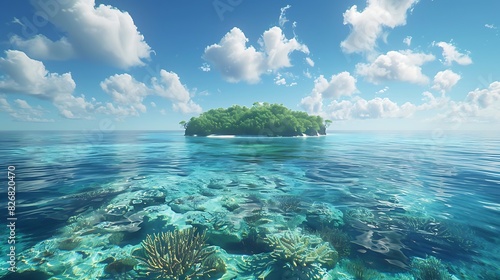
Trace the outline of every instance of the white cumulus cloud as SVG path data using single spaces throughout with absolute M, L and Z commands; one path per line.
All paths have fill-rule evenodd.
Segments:
M 500 82 L 497 81 L 490 84 L 488 88 L 484 89 L 477 89 L 468 93 L 466 100 L 470 103 L 478 106 L 481 108 L 488 108 L 494 105 L 498 105 L 500 98 Z
M 450 43 L 443 42 L 439 42 L 435 44 L 443 49 L 441 50 L 443 50 L 442 54 L 444 58 L 444 64 L 449 65 L 450 65 L 454 62 L 460 65 L 468 65 L 472 63 L 472 59 L 470 58 L 468 54 L 461 53 L 457 50 L 455 46 Z
M 176 73 L 167 71 L 163 69 L 160 72 L 160 79 L 153 78 L 152 81 L 153 86 L 153 90 L 155 94 L 168 99 L 173 102 L 173 109 L 180 112 L 185 113 L 199 113 L 203 110 L 198 104 L 194 103 L 191 99 L 189 91 L 186 86 L 181 83 L 180 78 Z
M 434 89 L 443 93 L 448 92 L 452 87 L 456 85 L 459 80 L 462 79 L 460 75 L 450 70 L 445 70 L 437 73 L 434 78 L 434 83 L 432 87 L 432 89 Z
M 206 47 L 203 57 L 217 69 L 227 81 L 234 83 L 242 81 L 250 83 L 255 83 L 259 81 L 262 74 L 278 70 L 282 68 L 292 67 L 289 55 L 294 51 L 300 51 L 307 54 L 309 53 L 307 46 L 300 43 L 294 38 L 287 40 L 280 27 L 273 27 L 263 33 L 260 43 L 263 49 L 262 51 L 258 51 L 252 46 L 247 47 L 248 39 L 239 28 L 235 27 L 224 36 L 218 44 L 214 44 Z
M 446 112 L 439 117 L 446 121 L 459 125 L 463 123 L 489 122 L 496 126 L 500 120 L 500 81 L 494 81 L 486 89 L 476 89 L 468 93 L 466 99 L 458 102 L 450 100 L 447 112 Z
M 0 78 L 0 92 L 11 94 L 23 94 L 33 96 L 42 99 L 49 100 L 58 108 L 61 115 L 67 118 L 84 118 L 89 117 L 88 113 L 94 109 L 94 104 L 86 101 L 84 96 L 77 97 L 72 95 L 77 85 L 72 78 L 71 73 L 58 74 L 47 71 L 43 63 L 39 61 L 29 58 L 25 53 L 20 51 L 8 50 L 5 58 L 0 58 L 0 73 L 4 74 Z
M 302 108 L 303 108 L 308 112 L 312 114 L 318 114 L 322 113 L 323 109 L 323 98 L 321 94 L 317 92 L 313 91 L 310 95 L 305 97 L 302 99 L 300 104 Z
M 15 35 L 10 38 L 10 43 L 27 53 L 34 58 L 48 60 L 65 60 L 73 58 L 76 56 L 75 51 L 70 43 L 66 37 L 64 37 L 57 41 L 52 41 L 43 35 L 39 34 L 30 39 L 25 40 L 20 37 Z
M 356 79 L 351 76 L 349 72 L 342 72 L 336 75 L 333 75 L 329 81 L 321 74 L 314 82 L 314 87 L 310 95 L 306 97 L 301 100 L 301 106 L 308 111 L 316 114 L 321 112 L 324 99 L 336 99 L 342 96 L 349 96 L 357 91 L 356 84 Z
M 393 28 L 407 24 L 406 23 L 407 12 L 419 0 L 367 0 L 367 6 L 363 11 L 359 12 L 355 4 L 343 14 L 344 20 L 344 25 L 351 25 L 351 32 L 345 40 L 341 42 L 341 46 L 344 52 L 351 53 L 357 52 L 358 53 L 372 52 L 376 46 L 377 40 L 383 33 L 385 28 Z
M 418 106 L 418 110 L 426 110 L 439 109 L 438 114 L 430 120 L 434 121 L 444 122 L 452 128 L 456 129 L 465 125 L 468 127 L 474 127 L 478 124 L 487 124 L 491 125 L 490 127 L 495 128 L 500 120 L 500 81 L 494 81 L 486 88 L 473 90 L 469 92 L 463 101 L 455 101 L 444 95 L 444 94 L 437 98 L 433 96 L 431 92 L 424 92 L 424 103 Z
M 315 80 L 315 85 L 313 91 L 320 93 L 324 98 L 329 98 L 336 99 L 342 96 L 349 96 L 357 91 L 356 84 L 356 79 L 348 72 L 344 71 L 336 75 L 333 75 L 329 81 L 322 75 Z
M 202 110 L 201 106 L 195 103 L 191 100 L 187 101 L 189 102 L 182 102 L 174 103 L 173 106 L 174 111 L 177 111 L 185 114 L 194 113 L 200 113 L 203 111 Z
M 432 61 L 436 58 L 433 55 L 421 53 L 414 53 L 408 49 L 403 51 L 390 51 L 386 54 L 379 55 L 372 63 L 360 63 L 356 65 L 356 70 L 357 74 L 364 76 L 367 81 L 377 84 L 383 81 L 393 80 L 402 81 L 419 84 L 424 84 L 428 83 L 428 77 L 423 74 L 421 67 L 424 63 Z
M 144 98 L 148 95 L 148 87 L 143 83 L 136 81 L 131 75 L 127 74 L 117 74 L 106 79 L 100 83 L 102 90 L 109 94 L 112 98 L 115 103 L 125 107 L 129 109 L 128 112 L 132 115 L 138 116 L 140 112 L 142 113 L 146 112 L 146 107 L 143 103 Z
M 216 44 L 206 47 L 203 57 L 218 69 L 227 81 L 232 82 L 246 81 L 250 83 L 255 83 L 260 80 L 260 76 L 265 70 L 265 57 L 263 53 L 257 51 L 253 46 L 247 47 L 246 45 L 248 40 L 244 34 L 240 29 L 235 27 L 222 38 L 219 44 Z
M 284 35 L 282 31 L 279 27 L 273 27 L 266 31 L 265 31 L 261 39 L 266 54 L 267 70 L 275 70 L 283 68 L 292 66 L 290 60 L 289 55 L 294 51 L 300 51 L 308 55 L 309 51 L 307 46 L 298 42 L 295 38 L 287 39 Z
M 400 106 L 396 103 L 387 98 L 376 97 L 376 98 L 370 100 L 366 100 L 362 98 L 356 98 L 351 101 L 347 100 L 339 101 L 335 100 L 330 103 L 325 110 L 326 117 L 333 120 L 367 119 L 388 118 L 405 118 L 411 116 L 416 111 L 417 107 L 411 103 L 407 102 Z
M 18 36 L 13 36 L 10 43 L 24 51 L 30 56 L 36 59 L 66 59 L 77 57 L 99 61 L 103 61 L 120 68 L 144 65 L 143 60 L 150 57 L 151 48 L 145 41 L 143 36 L 138 30 L 132 18 L 128 12 L 121 11 L 113 6 L 102 4 L 96 5 L 95 0 L 74 0 L 70 1 L 57 1 L 57 10 L 53 16 L 49 16 L 48 20 L 59 30 L 66 34 L 55 42 L 43 35 L 38 35 L 28 39 L 24 39 Z
M 417 110 L 422 111 L 430 110 L 435 109 L 441 109 L 446 107 L 449 103 L 450 99 L 444 95 L 439 96 L 441 97 L 436 97 L 430 92 L 426 91 L 422 93 L 423 98 L 421 100 L 425 102 L 419 105 L 418 104 Z
M 18 99 L 14 100 L 14 101 L 19 108 L 24 109 L 32 109 L 32 108 L 27 102 L 27 101 L 19 99 Z
M 18 99 L 14 100 L 16 107 L 12 107 L 9 103 L 6 98 L 0 96 L 0 111 L 7 112 L 14 121 L 25 122 L 55 122 L 51 119 L 42 118 L 43 112 L 40 108 L 34 108 L 28 104 L 25 100 Z
M 112 114 L 118 116 L 136 116 L 147 111 L 146 107 L 143 102 L 146 97 L 150 95 L 154 95 L 159 96 L 171 101 L 174 110 L 184 113 L 199 113 L 202 111 L 201 107 L 192 100 L 188 88 L 180 82 L 180 77 L 174 72 L 168 71 L 161 69 L 159 73 L 159 78 L 153 77 L 148 85 L 138 81 L 129 74 L 117 74 L 106 79 L 100 84 L 102 89 L 112 97 L 114 103 L 107 103 L 105 109 L 101 108 L 100 112 L 108 114 Z M 156 107 L 156 103 L 150 102 L 151 106 Z
M 175 72 L 167 71 L 163 69 L 160 72 L 160 78 L 159 80 L 155 78 L 152 79 L 153 89 L 156 94 L 165 98 L 178 102 L 189 102 L 190 96 L 188 89 L 180 82 L 180 78 Z

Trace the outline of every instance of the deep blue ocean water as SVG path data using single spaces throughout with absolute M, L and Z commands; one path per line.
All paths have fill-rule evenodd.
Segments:
M 186 211 L 208 212 L 224 196 L 247 199 L 244 206 L 289 218 L 288 224 L 310 230 L 299 222 L 293 222 L 293 217 L 304 216 L 308 208 L 315 205 L 328 205 L 343 213 L 343 225 L 338 227 L 350 238 L 350 255 L 344 259 L 361 261 L 366 267 L 382 274 L 372 279 L 410 279 L 411 271 L 411 259 L 433 256 L 442 261 L 448 271 L 458 279 L 495 279 L 500 261 L 500 135 L 495 132 L 333 132 L 323 137 L 279 138 L 213 138 L 183 137 L 182 132 L 122 131 L 90 135 L 82 132 L 1 132 L 0 142 L 2 195 L 2 221 L 7 225 L 7 167 L 15 165 L 16 183 L 16 243 L 17 265 L 20 272 L 28 270 L 42 271 L 55 279 L 117 279 L 121 277 L 135 278 L 125 273 L 118 276 L 103 272 L 106 257 L 124 254 L 138 246 L 145 235 L 184 223 Z M 164 202 L 155 204 L 156 210 L 143 213 L 147 218 L 140 220 L 136 233 L 117 246 L 103 243 L 100 238 L 108 237 L 111 231 L 70 231 L 77 216 L 89 220 L 93 211 L 98 212 L 131 193 L 147 190 L 162 190 L 166 195 Z M 252 255 L 252 248 L 245 248 L 245 243 L 228 245 L 214 244 L 233 256 Z M 237 204 L 234 209 L 223 209 L 231 223 L 239 223 L 250 210 Z M 1 234 L 2 275 L 7 275 L 8 231 L 4 225 Z M 82 240 L 75 249 L 63 249 L 54 245 L 76 233 Z M 204 206 L 173 211 L 168 207 L 187 197 Z M 278 205 L 283 197 L 293 198 L 301 210 L 286 214 Z M 148 214 L 171 211 L 165 224 L 152 222 Z M 103 228 L 103 221 L 98 220 L 84 224 L 90 229 Z M 275 269 L 266 279 L 285 279 Z M 349 279 L 348 273 L 338 272 L 332 279 Z M 258 279 L 247 275 L 231 279 Z M 40 255 L 44 245 L 51 254 Z M 267 227 L 284 230 L 270 222 Z M 214 182 L 222 187 L 211 188 Z

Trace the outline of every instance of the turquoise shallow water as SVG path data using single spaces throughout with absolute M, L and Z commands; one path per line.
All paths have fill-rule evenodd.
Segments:
M 332 245 L 338 252 L 344 251 L 334 266 L 318 266 L 322 279 L 412 279 L 417 276 L 414 260 L 434 256 L 442 262 L 443 268 L 457 279 L 497 279 L 500 262 L 499 230 L 500 224 L 500 138 L 497 133 L 462 133 L 446 132 L 333 132 L 324 137 L 288 138 L 208 138 L 184 137 L 181 132 L 113 132 L 96 135 L 74 132 L 3 132 L 0 147 L 2 169 L 14 164 L 16 170 L 16 250 L 18 273 L 15 279 L 148 279 L 130 266 L 117 271 L 108 268 L 111 261 L 135 257 L 135 252 L 147 234 L 191 227 L 206 230 L 209 245 L 215 246 L 226 263 L 226 272 L 206 279 L 256 279 L 265 274 L 267 279 L 309 279 L 303 274 L 292 272 L 279 261 L 249 268 L 237 262 L 269 255 L 272 250 L 264 241 L 267 236 L 290 232 L 311 236 L 319 235 L 327 227 L 348 241 Z M 3 258 L 1 275 L 8 279 L 8 245 L 6 241 L 1 244 Z M 363 268 L 367 274 L 355 278 L 354 267 Z M 2 240 L 8 240 L 9 231 L 4 229 L 1 233 Z M 2 219 L 7 223 L 6 209 Z M 4 194 L 2 204 L 8 205 Z

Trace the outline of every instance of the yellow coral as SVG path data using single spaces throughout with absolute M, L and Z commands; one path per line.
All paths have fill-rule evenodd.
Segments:
M 157 274 L 157 278 L 170 279 L 175 280 L 182 279 L 186 280 L 201 276 L 208 275 L 208 273 L 215 271 L 215 269 L 204 264 L 208 257 L 212 255 L 213 251 L 205 244 L 206 238 L 205 233 L 199 233 L 193 228 L 189 228 L 184 230 L 147 235 L 145 240 L 141 242 L 144 257 L 139 257 L 148 272 L 149 273 Z
M 267 242 L 273 249 L 272 256 L 277 259 L 281 259 L 286 261 L 295 267 L 303 266 L 303 267 L 315 264 L 324 265 L 328 267 L 333 267 L 337 261 L 338 257 L 338 253 L 329 243 L 325 242 L 320 238 L 316 236 L 300 234 L 299 232 L 288 231 L 286 233 L 271 235 L 266 238 Z

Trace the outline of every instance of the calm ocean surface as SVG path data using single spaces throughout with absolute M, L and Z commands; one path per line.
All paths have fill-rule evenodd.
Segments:
M 208 138 L 184 137 L 181 132 L 160 132 L 132 131 L 87 135 L 81 132 L 2 132 L 0 139 L 1 182 L 4 187 L 2 219 L 7 226 L 7 166 L 15 166 L 16 182 L 16 253 L 18 273 L 14 279 L 141 279 L 131 267 L 114 272 L 106 266 L 112 261 L 130 256 L 147 234 L 170 230 L 176 226 L 194 225 L 194 215 L 217 215 L 231 226 L 232 234 L 220 229 L 222 238 L 213 235 L 217 228 L 207 234 L 209 244 L 218 246 L 229 259 L 268 253 L 263 249 L 248 245 L 248 240 L 237 234 L 255 226 L 257 231 L 271 233 L 299 228 L 308 234 L 324 226 L 322 218 L 313 219 L 310 211 L 319 205 L 341 216 L 335 227 L 349 238 L 349 251 L 323 279 L 413 279 L 411 263 L 414 258 L 436 257 L 456 279 L 497 279 L 500 260 L 500 139 L 499 133 L 419 132 L 332 132 L 324 137 L 288 138 Z M 9 231 L 4 225 L 0 234 L 2 262 L 0 276 L 8 275 Z M 128 208 L 114 220 L 106 215 L 118 205 L 133 205 L 139 199 L 152 202 L 145 206 Z M 348 262 L 360 262 L 373 276 L 363 278 L 353 278 Z M 234 270 L 226 279 L 256 279 L 262 272 Z M 265 279 L 296 279 L 275 267 Z M 257 211 L 267 217 L 256 226 L 249 217 Z M 117 242 L 111 242 L 111 234 L 123 233 Z M 70 239 L 76 241 L 66 246 L 60 245 Z M 158 193 L 145 195 L 150 190 Z M 225 242 L 234 236 L 234 242 Z

